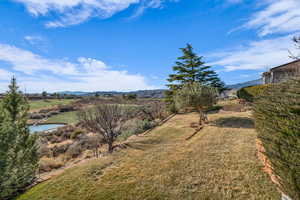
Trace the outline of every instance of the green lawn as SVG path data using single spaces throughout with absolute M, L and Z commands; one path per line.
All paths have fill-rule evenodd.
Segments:
M 189 140 L 185 139 L 195 132 L 190 123 L 198 123 L 198 114 L 177 115 L 162 126 L 158 127 L 148 134 L 132 138 L 128 141 L 127 148 L 104 157 L 71 168 L 47 181 L 34 187 L 18 198 L 18 200 L 136 200 L 163 200 L 167 199 L 190 200 L 238 200 L 253 199 L 273 200 L 280 199 L 280 195 L 268 175 L 262 171 L 262 165 L 256 155 L 255 141 L 257 134 L 254 129 L 250 113 L 222 113 L 209 115 L 212 124 L 206 127 Z M 247 126 L 243 123 L 248 120 Z
M 76 101 L 72 99 L 62 99 L 60 100 L 56 99 L 52 99 L 50 100 L 41 100 L 33 101 L 29 101 L 31 111 L 32 110 L 40 109 L 44 108 L 48 108 L 58 105 L 64 105 L 71 104 L 69 103 Z
M 78 122 L 77 115 L 77 111 L 73 111 L 71 112 L 67 112 L 56 115 L 53 116 L 49 118 L 46 122 L 47 123 L 62 123 L 73 124 Z

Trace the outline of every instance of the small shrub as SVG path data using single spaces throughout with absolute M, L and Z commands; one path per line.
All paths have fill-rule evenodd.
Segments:
M 42 158 L 41 160 L 40 158 L 39 165 L 39 173 L 42 173 L 52 171 L 54 169 L 58 169 L 64 166 L 64 163 L 63 162 L 53 158 Z
M 237 94 L 238 98 L 243 99 L 244 99 L 249 102 L 253 102 L 259 95 L 264 93 L 268 87 L 270 87 L 269 83 L 264 85 L 261 85 L 253 86 L 242 88 L 241 89 L 237 91 Z
M 50 157 L 52 154 L 52 152 L 50 148 L 48 148 L 47 144 L 43 143 L 39 143 L 38 153 L 39 157 Z
M 82 130 L 78 129 L 76 130 L 75 131 L 71 133 L 70 138 L 70 139 L 74 139 L 73 140 L 78 138 L 78 136 L 84 133 Z
M 176 91 L 176 93 L 174 97 L 175 105 L 178 109 L 179 110 L 184 110 L 192 108 L 198 111 L 199 113 L 199 125 L 202 125 L 203 122 L 208 122 L 207 117 L 205 111 L 215 105 L 217 101 L 217 89 L 204 85 L 202 85 L 198 83 L 190 83 L 192 84 L 187 84 L 183 86 L 180 90 Z
M 59 106 L 59 112 L 70 112 L 75 110 L 73 106 L 69 105 L 62 105 L 64 106 Z
M 69 143 L 61 145 L 56 145 L 51 149 L 52 153 L 52 156 L 55 157 L 56 157 L 68 151 L 71 146 L 71 144 Z
M 134 135 L 140 134 L 156 126 L 158 124 L 154 121 L 144 120 L 134 119 L 133 120 L 129 120 L 124 126 L 124 128 L 121 135 L 119 137 L 120 140 L 125 140 L 131 136 Z
M 33 113 L 31 114 L 30 114 L 29 118 L 32 119 L 38 119 L 36 120 L 40 119 L 43 119 L 47 116 L 44 114 L 37 113 Z
M 68 150 L 66 152 L 66 156 L 69 158 L 75 158 L 79 156 L 82 152 L 83 150 L 81 145 L 80 142 L 77 142 L 73 143 L 73 144 L 69 146 Z
M 178 110 L 176 106 L 175 107 L 175 103 L 169 103 L 171 104 L 167 104 L 166 108 L 167 112 L 168 112 L 172 114 L 174 114 L 178 113 Z
M 300 199 L 300 79 L 294 80 L 284 83 L 270 86 L 254 103 L 254 114 L 256 126 L 259 134 L 259 137 L 262 142 L 265 149 L 265 155 L 270 160 L 274 173 L 278 178 L 281 191 L 282 191 L 293 199 Z

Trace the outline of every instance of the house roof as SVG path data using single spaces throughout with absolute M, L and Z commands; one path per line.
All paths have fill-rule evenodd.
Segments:
M 270 71 L 276 70 L 283 67 L 287 66 L 291 64 L 298 63 L 299 62 L 300 64 L 300 59 L 284 64 L 270 69 Z

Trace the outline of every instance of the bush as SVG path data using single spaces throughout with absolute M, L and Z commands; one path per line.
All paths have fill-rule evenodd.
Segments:
M 261 93 L 262 95 L 270 85 L 268 84 L 264 84 L 266 85 L 261 85 L 253 86 L 242 88 L 241 89 L 237 91 L 237 94 L 238 98 L 243 99 L 244 99 L 249 102 L 253 102 L 257 96 L 258 97 Z
M 124 128 L 121 135 L 120 134 L 119 139 L 124 140 L 125 140 L 131 136 L 134 135 L 140 134 L 156 126 L 156 122 L 147 120 L 132 119 L 134 120 L 129 120 L 124 126 Z
M 52 156 L 55 157 L 56 157 L 68 151 L 69 149 L 70 147 L 71 149 L 71 145 L 70 143 L 66 143 L 66 144 L 59 145 L 55 145 L 51 150 L 52 152 Z
M 50 157 L 52 154 L 52 152 L 50 148 L 49 149 L 46 143 L 39 143 L 38 153 L 39 157 L 45 157 L 43 156 Z
M 300 80 L 294 80 L 284 83 L 270 86 L 257 99 L 254 104 L 254 115 L 257 129 L 259 134 L 259 138 L 262 142 L 265 149 L 265 154 L 269 160 L 273 168 L 273 172 L 277 177 L 281 191 L 282 191 L 293 199 L 300 199 Z
M 47 115 L 38 113 L 34 113 L 30 114 L 29 118 L 32 119 L 38 119 L 36 120 L 41 119 L 45 119 L 43 118 L 47 117 Z
M 180 90 L 176 91 L 176 93 L 174 97 L 175 106 L 176 106 L 178 110 L 197 110 L 199 113 L 199 125 L 202 125 L 203 122 L 207 122 L 207 117 L 205 113 L 205 111 L 215 105 L 217 101 L 217 97 L 218 93 L 217 89 L 208 86 L 202 85 L 199 83 L 190 83 L 192 84 L 187 84 L 183 86 Z
M 70 112 L 75 110 L 75 108 L 73 106 L 69 105 L 63 105 L 59 106 L 59 112 Z
M 83 151 L 82 146 L 80 142 L 77 142 L 73 143 L 73 144 L 69 146 L 68 150 L 66 152 L 66 156 L 69 158 L 75 158 L 79 156 L 82 152 Z
M 58 169 L 64 166 L 64 163 L 62 161 L 56 160 L 53 158 L 42 158 L 39 163 L 39 173 L 42 173 L 52 171 L 54 169 Z
M 79 135 L 83 134 L 83 131 L 79 129 L 75 130 L 75 131 L 71 133 L 70 139 L 74 139 L 73 140 L 78 138 Z

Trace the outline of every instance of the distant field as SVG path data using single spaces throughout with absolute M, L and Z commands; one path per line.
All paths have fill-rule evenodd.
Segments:
M 62 123 L 73 124 L 78 122 L 77 115 L 77 111 L 72 111 L 74 112 L 69 112 L 58 114 L 60 115 L 55 115 L 49 118 L 46 122 L 47 123 Z
M 249 112 L 239 113 L 228 113 L 209 114 L 210 125 L 206 127 L 187 142 L 186 138 L 195 132 L 190 123 L 197 123 L 198 115 L 194 113 L 177 115 L 162 126 L 158 127 L 148 134 L 131 138 L 126 149 L 116 152 L 109 156 L 94 160 L 67 170 L 63 173 L 49 180 L 34 187 L 18 198 L 18 200 L 112 200 L 120 199 L 125 200 L 141 199 L 154 200 L 176 199 L 181 200 L 234 200 L 257 199 L 270 200 L 280 199 L 280 195 L 276 187 L 271 181 L 268 175 L 262 171 L 262 165 L 256 156 L 255 140 L 258 135 L 253 128 L 254 124 Z
M 33 101 L 29 101 L 31 111 L 32 110 L 40 109 L 44 108 L 48 108 L 58 105 L 66 105 L 76 100 L 70 99 L 60 99 L 62 100 L 54 99 L 56 100 L 50 99 L 52 100 L 41 100 Z

